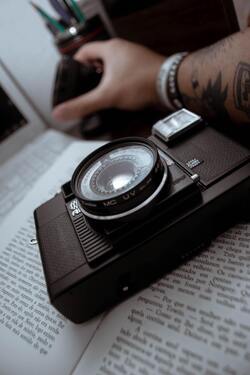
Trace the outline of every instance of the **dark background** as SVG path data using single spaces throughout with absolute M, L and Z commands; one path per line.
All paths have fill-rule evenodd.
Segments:
M 232 0 L 102 0 L 111 19 L 115 30 L 118 36 L 144 45 L 166 56 L 173 53 L 183 51 L 192 51 L 211 44 L 232 33 L 236 32 L 239 28 Z M 166 116 L 166 112 L 160 112 L 152 108 L 145 111 L 129 113 L 123 113 L 116 112 L 106 121 L 107 129 L 99 138 L 110 139 L 114 139 L 130 135 L 149 136 L 152 125 L 159 119 Z M 88 135 L 84 134 L 84 138 L 96 138 L 96 134 Z
M 1 142 L 11 134 L 15 132 L 18 129 L 27 124 L 27 122 L 23 115 L 21 114 L 12 101 L 7 95 L 1 86 L 0 87 L 0 112 L 1 116 L 0 137 L 0 142 Z
M 238 30 L 238 26 L 232 0 L 103 0 L 107 10 L 112 20 L 118 36 L 140 43 L 142 43 L 153 49 L 166 55 L 177 51 L 188 50 L 194 50 L 210 44 Z

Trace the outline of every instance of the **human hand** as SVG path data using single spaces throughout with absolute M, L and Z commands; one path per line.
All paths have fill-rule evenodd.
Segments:
M 141 109 L 147 106 L 158 104 L 159 100 L 156 90 L 156 79 L 161 65 L 166 58 L 142 46 L 120 39 L 113 39 L 105 42 L 96 42 L 90 43 L 82 47 L 77 53 L 74 58 L 80 62 L 85 63 L 95 63 L 101 61 L 103 68 L 103 75 L 100 84 L 93 90 L 83 95 L 58 105 L 53 111 L 53 115 L 56 120 L 63 121 L 67 121 L 79 119 L 92 113 L 103 109 L 112 108 L 127 110 L 136 110 Z

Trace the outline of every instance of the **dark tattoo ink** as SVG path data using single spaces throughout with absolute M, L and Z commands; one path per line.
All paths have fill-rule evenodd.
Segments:
M 225 103 L 228 96 L 228 84 L 224 88 L 222 85 L 222 74 L 220 71 L 214 82 L 210 79 L 208 82 L 206 87 L 201 87 L 198 79 L 196 74 L 194 73 L 191 78 L 191 82 L 194 93 L 193 97 L 187 96 L 189 95 L 182 94 L 185 105 L 205 114 L 208 118 L 216 118 L 222 121 L 230 121 L 230 117 L 225 106 Z
M 218 117 L 225 119 L 228 115 L 227 111 L 225 107 L 225 102 L 227 98 L 228 92 L 228 84 L 223 90 L 222 85 L 222 76 L 221 72 L 220 72 L 217 77 L 213 85 L 211 78 L 209 81 L 207 87 L 203 90 L 201 100 L 204 104 L 206 112 L 211 118 Z
M 242 63 L 239 63 L 237 67 L 236 72 L 234 79 L 234 99 L 236 108 L 243 112 L 250 118 L 250 64 L 245 63 L 241 62 Z

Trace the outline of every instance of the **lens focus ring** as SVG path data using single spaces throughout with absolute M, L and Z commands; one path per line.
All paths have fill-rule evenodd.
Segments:
M 126 138 L 124 139 L 112 142 L 100 148 L 86 158 L 77 168 L 72 178 L 72 189 L 76 196 L 80 201 L 85 214 L 90 217 L 101 220 L 115 215 L 126 216 L 126 212 L 130 211 L 141 204 L 157 191 L 164 177 L 166 180 L 167 166 L 164 166 L 158 153 L 156 146 L 149 140 L 138 138 Z

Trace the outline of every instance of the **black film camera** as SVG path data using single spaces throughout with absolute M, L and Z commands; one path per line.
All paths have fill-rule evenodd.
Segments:
M 100 82 L 102 77 L 102 73 L 101 69 L 96 66 L 88 64 L 82 64 L 68 56 L 64 56 L 59 62 L 57 67 L 54 85 L 53 97 L 52 98 L 52 106 L 54 107 L 59 104 L 88 92 L 95 88 Z
M 38 240 L 49 294 L 51 302 L 61 313 L 71 320 L 78 323 L 83 322 L 144 287 L 203 248 L 218 234 L 242 218 L 249 211 L 250 181 L 250 155 L 249 150 L 209 126 L 198 116 L 184 109 L 164 119 L 153 126 L 152 135 L 149 139 L 139 138 L 125 138 L 110 143 L 100 148 L 83 160 L 74 173 L 71 181 L 62 186 L 62 192 L 35 210 L 35 218 Z
M 68 56 L 64 56 L 59 62 L 56 71 L 53 94 L 52 97 L 52 108 L 64 102 L 87 93 L 97 87 L 101 81 L 103 72 L 103 68 L 100 62 L 96 62 L 96 64 L 83 64 Z M 117 120 L 121 115 L 119 110 L 111 109 L 107 109 L 88 116 L 81 120 L 79 129 L 84 137 L 94 137 L 109 131 L 114 127 L 116 127 Z

